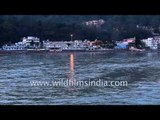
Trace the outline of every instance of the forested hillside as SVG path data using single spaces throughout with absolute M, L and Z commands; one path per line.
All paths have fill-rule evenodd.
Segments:
M 117 40 L 121 40 L 125 38 L 131 37 L 135 37 L 138 39 L 146 38 L 150 36 L 156 35 L 160 32 L 159 27 L 160 29 L 160 16 L 144 15 L 1 15 L 0 18 L 0 44 L 1 46 L 9 42 L 14 43 L 18 41 L 20 41 L 21 38 L 25 36 L 34 36 L 38 37 L 42 40 L 48 39 L 53 41 L 56 40 L 70 40 L 70 34 L 74 34 L 73 39 L 87 39 L 94 40 L 98 38 L 104 41 Z M 98 27 L 92 26 L 94 27 L 89 27 L 84 24 L 87 21 L 98 20 L 102 18 L 105 22 L 104 24 Z

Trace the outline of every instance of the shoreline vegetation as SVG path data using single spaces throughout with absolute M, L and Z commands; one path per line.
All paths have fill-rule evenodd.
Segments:
M 79 39 L 83 40 L 85 39 L 94 40 L 95 38 L 103 40 L 104 43 L 106 41 L 111 42 L 112 40 L 117 41 L 134 36 L 138 39 L 142 39 L 154 36 L 155 35 L 159 35 L 160 31 L 160 16 L 158 15 L 152 16 L 154 15 L 0 15 L 0 46 L 12 42 L 10 43 L 15 43 L 19 41 L 19 38 L 21 38 L 24 36 L 32 36 L 34 35 L 44 40 L 48 39 L 52 41 L 59 41 L 57 40 L 69 41 L 70 39 L 70 34 L 73 34 L 73 39 Z
M 44 15 L 46 16 L 41 15 L 35 16 L 31 15 L 27 16 L 23 15 L 0 15 L 0 29 L 1 27 L 0 35 L 1 33 L 0 40 L 0 54 L 26 53 L 39 53 L 72 52 L 97 52 L 120 51 L 124 51 L 141 52 L 146 51 L 150 49 L 152 50 L 156 50 L 160 49 L 160 29 L 159 22 L 160 16 L 143 16 L 145 15 L 137 16 L 129 15 L 125 16 L 121 15 L 105 15 L 101 16 L 97 15 L 89 16 L 91 15 L 79 15 L 81 16 L 73 15 L 68 16 L 64 15 Z

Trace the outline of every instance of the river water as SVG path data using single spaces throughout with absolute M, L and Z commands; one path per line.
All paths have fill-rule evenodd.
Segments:
M 88 52 L 66 53 L 40 53 L 24 54 L 4 55 L 0 55 L 0 104 L 3 105 L 145 105 L 160 104 L 160 52 L 142 52 L 118 51 L 109 51 L 104 53 L 96 52 L 97 53 Z M 92 80 L 96 80 L 101 79 L 107 81 L 122 81 L 124 80 L 128 82 L 127 86 L 118 86 L 114 87 L 108 86 L 70 86 L 66 87 L 60 86 L 61 87 L 47 86 L 31 86 L 30 81 L 54 81 L 60 79 L 66 79 L 70 78 L 83 81 Z

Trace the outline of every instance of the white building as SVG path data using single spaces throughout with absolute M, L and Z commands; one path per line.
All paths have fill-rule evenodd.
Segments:
M 70 41 L 52 41 L 46 40 L 48 41 L 43 41 L 43 47 L 46 49 L 58 48 L 64 50 L 74 50 L 85 49 L 87 46 L 87 44 L 85 40 L 84 42 L 80 40 Z
M 76 39 L 73 43 L 73 48 L 79 48 L 80 49 L 88 47 L 87 46 L 87 41 L 77 40 Z
M 146 47 L 150 47 L 149 48 L 154 50 L 158 49 L 159 43 L 159 41 L 160 39 L 153 38 L 149 38 L 147 39 L 146 39 L 141 40 L 145 43 Z
M 30 36 L 26 37 L 24 37 L 22 41 L 22 44 L 24 44 L 28 47 L 26 48 L 39 48 L 40 46 L 40 39 L 36 37 Z
M 27 47 L 23 44 L 15 43 L 17 44 L 7 45 L 2 46 L 2 49 L 5 50 L 25 50 L 26 48 Z
M 2 48 L 4 50 L 26 50 L 28 48 L 39 48 L 40 46 L 40 39 L 36 37 L 29 37 L 25 38 L 25 36 L 22 41 L 23 42 L 14 43 L 16 44 L 7 45 L 3 45 Z
M 43 41 L 43 46 L 45 49 L 58 48 L 63 49 L 67 49 L 68 45 L 64 42 L 62 41 L 58 41 L 52 42 L 54 41 L 50 41 L 46 40 L 48 41 Z
M 88 26 L 98 26 L 96 27 L 100 26 L 106 22 L 102 19 L 98 19 L 100 20 L 94 20 L 85 22 L 85 25 Z

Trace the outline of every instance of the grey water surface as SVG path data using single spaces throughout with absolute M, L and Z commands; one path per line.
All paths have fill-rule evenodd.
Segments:
M 0 104 L 3 105 L 69 105 L 141 105 L 160 104 L 160 52 L 141 52 L 119 51 L 121 52 L 113 51 L 109 51 L 107 52 L 82 52 L 68 53 L 40 53 L 24 54 L 4 55 L 0 55 Z M 87 86 L 83 87 L 75 86 L 62 87 L 46 86 L 31 86 L 30 82 L 34 80 L 39 81 L 54 81 L 60 79 L 66 79 L 70 78 L 71 77 L 78 81 L 79 80 L 94 80 L 101 79 L 107 81 L 122 81 L 124 80 L 128 82 L 127 86 L 110 87 L 104 86 Z

